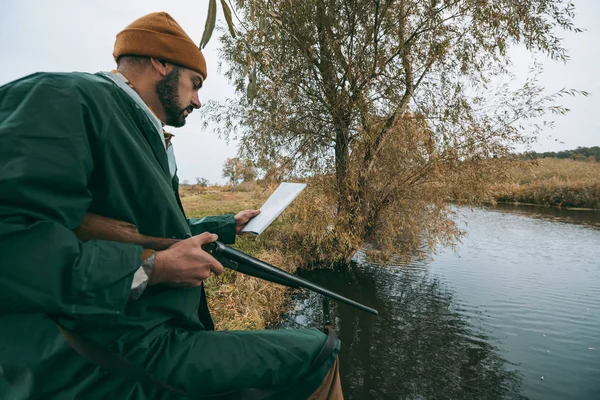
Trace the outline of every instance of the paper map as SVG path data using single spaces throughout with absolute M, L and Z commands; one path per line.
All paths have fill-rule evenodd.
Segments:
M 242 231 L 259 235 L 273 222 L 306 187 L 307 184 L 283 182 L 260 208 L 261 212 L 258 216 L 252 218 Z

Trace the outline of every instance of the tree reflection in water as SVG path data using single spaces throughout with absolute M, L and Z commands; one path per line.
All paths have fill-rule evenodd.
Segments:
M 485 333 L 475 314 L 462 308 L 454 298 L 454 294 L 437 279 L 430 277 L 422 262 L 416 261 L 400 268 L 390 268 L 365 264 L 353 264 L 350 273 L 341 273 L 328 270 L 309 271 L 302 273 L 303 277 L 378 310 L 380 316 L 372 316 L 342 304 L 330 302 L 336 330 L 342 341 L 340 369 L 345 397 L 349 399 L 483 399 L 521 398 L 521 378 L 515 366 L 506 361 Z M 294 300 L 295 310 L 284 315 L 281 327 L 322 326 L 322 314 L 321 295 L 297 295 Z

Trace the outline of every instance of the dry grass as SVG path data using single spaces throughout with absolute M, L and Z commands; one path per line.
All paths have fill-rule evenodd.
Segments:
M 264 329 L 277 323 L 280 315 L 284 309 L 287 291 L 285 287 L 228 270 L 219 278 L 213 277 L 208 280 L 206 285 L 209 304 L 217 329 L 222 330 L 251 330 Z M 291 263 L 287 261 L 279 254 L 264 251 L 260 251 L 254 256 L 273 265 L 278 266 L 291 272 L 294 270 Z
M 259 208 L 269 196 L 270 192 L 266 192 L 262 190 L 247 191 L 233 190 L 227 187 L 217 188 L 218 187 L 200 188 L 191 187 L 183 187 L 180 191 L 181 200 L 189 217 L 197 217 L 211 215 L 235 214 L 241 210 Z
M 237 273 L 228 269 L 220 277 L 211 277 L 206 283 L 209 306 L 212 312 L 217 330 L 250 330 L 263 329 L 276 322 L 283 309 L 287 289 L 282 286 Z M 233 192 L 230 188 L 205 188 L 183 187 L 180 194 L 182 199 L 182 203 L 189 217 L 201 217 L 209 215 L 220 215 L 230 213 L 234 214 L 241 210 L 259 208 L 273 191 L 255 187 L 250 190 L 239 188 Z M 298 260 L 285 259 L 279 252 L 265 249 L 265 245 L 259 238 L 247 235 L 238 238 L 234 247 L 262 260 L 289 271 L 293 273 Z
M 500 202 L 523 203 L 539 204 L 551 206 L 600 209 L 600 163 L 585 161 L 578 161 L 566 159 L 557 159 L 545 158 L 529 164 L 520 164 L 511 171 L 511 178 L 506 182 L 493 187 L 495 199 Z

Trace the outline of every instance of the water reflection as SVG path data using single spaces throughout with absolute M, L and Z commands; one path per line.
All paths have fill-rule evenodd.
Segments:
M 484 207 L 488 211 L 493 211 L 513 214 L 555 222 L 583 225 L 591 227 L 600 228 L 600 210 L 579 210 L 575 212 L 567 208 L 547 207 L 539 205 L 498 204 L 493 207 Z
M 336 329 L 342 341 L 340 365 L 345 396 L 349 399 L 450 399 L 465 398 L 482 399 L 521 398 L 521 378 L 515 367 L 505 360 L 476 321 L 480 316 L 466 314 L 455 298 L 453 292 L 438 279 L 431 276 L 420 261 L 416 260 L 403 268 L 382 267 L 360 263 L 354 264 L 348 273 L 342 274 L 331 271 L 307 271 L 302 276 L 380 311 L 380 316 L 372 316 L 355 310 L 343 304 L 331 303 Z M 285 316 L 283 327 L 322 326 L 321 296 L 309 295 L 295 298 L 296 309 Z M 381 273 L 381 268 L 387 268 L 386 273 Z

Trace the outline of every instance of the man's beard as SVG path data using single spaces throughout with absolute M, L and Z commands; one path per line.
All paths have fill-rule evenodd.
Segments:
M 162 121 L 167 125 L 175 127 L 181 127 L 185 125 L 186 120 L 183 114 L 188 107 L 184 108 L 181 108 L 178 93 L 178 88 L 181 68 L 176 67 L 158 83 L 156 87 L 156 92 L 165 112 L 166 120 Z

